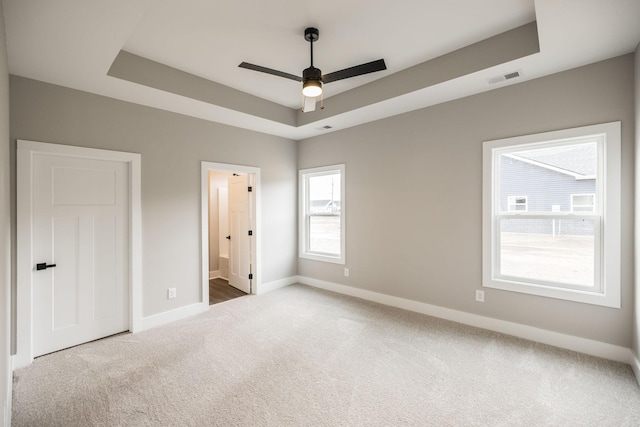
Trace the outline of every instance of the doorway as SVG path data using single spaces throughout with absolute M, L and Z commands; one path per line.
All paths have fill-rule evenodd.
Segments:
M 259 255 L 260 191 L 260 172 L 259 168 L 245 166 L 206 162 L 202 162 L 202 277 L 202 303 L 206 306 L 256 292 L 258 279 Z

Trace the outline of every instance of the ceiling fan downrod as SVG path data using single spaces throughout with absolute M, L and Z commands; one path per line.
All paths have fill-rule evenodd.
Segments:
M 304 39 L 310 43 L 310 65 L 313 69 L 313 42 L 317 41 L 319 38 L 319 31 L 318 29 L 313 27 L 305 28 Z
M 319 37 L 319 32 L 317 28 L 310 27 L 305 30 L 304 37 L 310 44 L 310 67 L 303 70 L 303 95 L 309 97 L 316 97 L 322 95 L 322 73 L 320 69 L 314 67 L 313 62 L 313 42 L 317 41 Z

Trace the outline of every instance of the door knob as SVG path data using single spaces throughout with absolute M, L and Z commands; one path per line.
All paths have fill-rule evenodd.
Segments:
M 37 264 L 36 265 L 36 270 L 44 270 L 48 268 L 51 268 L 56 267 L 56 264 L 51 264 L 49 265 L 45 263 L 39 263 Z
M 230 235 L 226 237 L 226 239 L 231 240 L 231 236 Z

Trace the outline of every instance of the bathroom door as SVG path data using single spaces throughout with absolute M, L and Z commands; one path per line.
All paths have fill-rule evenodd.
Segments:
M 250 293 L 251 281 L 250 283 L 253 237 L 251 227 L 252 221 L 251 208 L 251 197 L 252 193 L 249 189 L 249 174 L 229 177 L 228 184 L 229 226 L 230 241 L 229 242 L 229 284 L 234 287 L 246 293 Z

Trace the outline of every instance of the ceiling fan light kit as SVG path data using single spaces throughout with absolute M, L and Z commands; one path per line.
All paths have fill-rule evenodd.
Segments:
M 304 34 L 304 39 L 310 43 L 310 67 L 303 70 L 302 77 L 261 66 L 243 62 L 238 66 L 240 67 L 302 82 L 302 96 L 309 98 L 315 98 L 321 96 L 323 92 L 323 84 L 374 72 L 386 70 L 386 65 L 383 59 L 378 60 L 323 75 L 320 69 L 314 67 L 313 62 L 313 43 L 319 39 L 319 32 L 317 28 L 310 27 L 305 29 Z M 314 108 L 308 108 L 309 102 L 303 102 L 306 108 L 302 108 L 304 112 L 315 110 L 315 101 L 313 104 Z
M 302 92 L 304 96 L 314 98 L 322 94 L 322 83 L 318 80 L 306 80 L 303 84 Z

